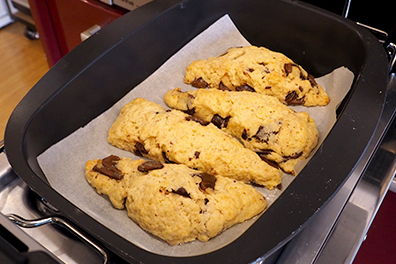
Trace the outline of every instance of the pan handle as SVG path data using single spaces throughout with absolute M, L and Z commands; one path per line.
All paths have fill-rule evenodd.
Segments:
M 21 227 L 28 228 L 38 227 L 43 225 L 50 224 L 59 224 L 66 228 L 96 251 L 102 256 L 104 260 L 104 264 L 109 264 L 109 258 L 107 252 L 83 234 L 67 221 L 59 217 L 55 216 L 46 217 L 33 220 L 27 220 L 19 216 L 14 214 L 9 214 L 11 215 L 7 215 L 7 218 L 14 223 Z

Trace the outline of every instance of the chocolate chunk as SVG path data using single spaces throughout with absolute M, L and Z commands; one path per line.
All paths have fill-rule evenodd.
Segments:
M 173 193 L 183 196 L 187 198 L 191 198 L 189 193 L 184 189 L 186 188 L 181 187 L 180 188 L 175 191 L 176 190 L 172 190 L 172 194 Z
M 205 190 L 208 188 L 212 188 L 214 191 L 215 187 L 215 183 L 217 179 L 216 177 L 210 174 L 204 173 L 196 173 L 191 176 L 196 176 L 201 178 L 200 188 L 203 190 Z
M 93 171 L 95 171 L 105 175 L 109 177 L 117 180 L 121 180 L 122 179 L 124 175 L 123 174 L 116 166 L 117 162 L 121 159 L 118 156 L 112 155 L 102 160 L 101 165 L 99 168 L 98 165 L 96 165 L 94 166 Z
M 167 164 L 171 163 L 173 164 L 176 163 L 168 159 L 165 152 L 162 152 L 162 155 L 165 161 L 165 163 L 169 163 Z
M 309 74 L 307 77 L 307 78 L 309 81 L 312 87 L 314 87 L 318 85 L 315 80 L 313 76 Z
M 247 71 L 252 72 L 255 70 L 251 68 L 248 68 Z
M 146 150 L 143 144 L 139 142 L 138 141 L 135 145 L 136 151 L 135 149 L 134 153 L 139 156 L 144 156 L 142 155 L 148 154 L 148 150 Z
M 205 206 L 208 202 L 209 204 L 209 199 L 205 198 L 204 201 Z
M 303 153 L 304 152 L 298 152 L 300 153 L 296 153 L 292 155 L 288 156 L 283 156 L 284 161 L 286 161 L 292 159 L 296 159 L 300 157 Z
M 261 141 L 266 142 L 270 141 L 269 140 L 270 136 L 275 135 L 279 132 L 277 131 L 266 131 L 264 126 L 260 126 L 255 136 L 253 136 Z
M 143 172 L 147 172 L 152 170 L 161 169 L 165 166 L 160 162 L 158 161 L 146 161 L 138 166 L 138 171 Z
M 292 71 L 292 67 L 296 65 L 293 63 L 286 63 L 285 65 L 284 63 L 284 69 L 287 77 Z
M 294 63 L 287 63 L 284 65 L 284 69 L 287 77 L 290 73 L 291 73 L 293 69 L 292 68 L 293 66 L 298 68 L 300 72 L 300 78 L 303 80 L 307 79 L 306 78 L 303 73 L 299 65 L 298 65 Z
M 193 116 L 195 113 L 195 108 L 193 108 L 183 111 L 184 112 L 189 115 Z
M 215 114 L 211 120 L 211 124 L 212 123 L 216 126 L 221 129 L 222 128 L 227 127 L 229 120 L 231 117 L 229 116 L 225 118 L 222 118 L 220 115 L 216 114 Z
M 201 78 L 195 79 L 193 80 L 195 81 L 192 81 L 191 85 L 197 88 L 204 88 L 208 87 L 208 83 L 206 82 L 200 77 Z
M 298 68 L 300 72 L 300 79 L 303 80 L 309 80 L 310 83 L 312 87 L 318 86 L 312 75 L 308 74 L 308 76 L 305 76 L 302 70 L 299 65 L 298 65 L 294 63 L 287 63 L 284 65 L 284 69 L 287 77 L 288 75 L 288 74 L 292 72 L 292 68 L 293 66 Z
M 248 136 L 248 132 L 246 130 L 245 128 L 241 136 L 243 138 L 241 139 L 247 140 L 249 135 Z
M 244 91 L 255 92 L 254 88 L 253 88 L 250 86 L 246 84 L 244 85 L 238 86 L 234 89 L 237 91 Z
M 259 156 L 264 155 L 268 155 L 272 153 L 273 152 L 274 152 L 273 150 L 269 149 L 263 149 L 261 150 L 256 152 Z
M 259 157 L 268 164 L 273 167 L 277 169 L 279 169 L 279 165 L 275 162 L 270 160 L 265 157 L 267 155 L 265 155 L 258 153 Z
M 224 91 L 231 91 L 231 89 L 229 88 L 221 82 L 220 83 L 218 89 Z
M 298 98 L 298 95 L 296 91 L 292 91 L 287 94 L 285 98 L 285 103 L 286 101 L 287 105 L 302 105 L 306 102 L 305 101 L 304 97 L 300 98 Z
M 198 117 L 189 115 L 189 117 L 188 115 L 185 119 L 188 121 L 193 121 L 197 122 L 202 125 L 205 126 L 209 124 L 210 123 Z
M 200 154 L 199 150 L 198 152 L 197 150 L 194 154 L 194 156 L 197 160 L 199 158 Z

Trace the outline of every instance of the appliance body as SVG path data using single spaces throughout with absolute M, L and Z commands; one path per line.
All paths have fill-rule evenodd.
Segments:
M 21 102 L 13 113 L 7 126 L 5 137 L 5 148 L 9 162 L 18 176 L 22 178 L 33 191 L 56 208 L 57 213 L 81 228 L 110 251 L 126 261 L 149 263 L 155 262 L 168 263 L 200 263 L 204 262 L 219 263 L 235 262 L 244 263 L 263 261 L 279 250 L 309 224 L 315 215 L 322 210 L 348 181 L 362 162 L 361 174 L 376 149 L 385 129 L 375 135 L 386 103 L 388 71 L 387 54 L 375 37 L 366 30 L 343 18 L 310 6 L 291 1 L 176 1 L 168 0 L 151 2 L 113 22 L 80 45 L 58 62 L 36 85 Z M 186 259 L 155 255 L 138 248 L 101 225 L 54 191 L 48 183 L 37 162 L 37 156 L 47 148 L 87 123 L 112 105 L 132 88 L 146 78 L 181 47 L 224 14 L 229 14 L 242 34 L 254 45 L 260 45 L 283 52 L 316 76 L 323 75 L 340 66 L 346 66 L 355 73 L 355 79 L 350 92 L 338 110 L 338 121 L 320 149 L 297 178 L 257 222 L 244 234 L 233 243 L 217 251 L 201 256 L 190 257 Z M 371 145 L 373 137 L 377 140 Z M 367 160 L 362 158 L 368 154 Z M 345 144 L 346 139 L 350 145 Z

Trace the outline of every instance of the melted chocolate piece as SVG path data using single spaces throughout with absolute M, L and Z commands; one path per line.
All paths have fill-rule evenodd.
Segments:
M 253 88 L 250 86 L 246 84 L 244 85 L 238 86 L 234 89 L 237 91 L 244 91 L 255 92 L 254 88 Z
M 122 179 L 124 175 L 123 174 L 116 166 L 117 162 L 121 159 L 118 156 L 112 155 L 102 160 L 101 168 L 97 166 L 99 165 L 95 165 L 93 169 L 93 171 L 103 174 L 109 177 L 117 180 L 121 180 Z
M 185 113 L 192 116 L 195 114 L 195 108 L 193 108 L 183 111 Z
M 191 176 L 197 176 L 201 178 L 200 188 L 203 190 L 205 190 L 208 188 L 212 188 L 214 191 L 215 187 L 215 183 L 217 179 L 216 177 L 210 174 L 204 173 L 196 173 Z
M 187 198 L 191 198 L 189 193 L 184 189 L 186 188 L 181 187 L 180 188 L 175 191 L 176 190 L 172 190 L 172 194 L 173 193 L 183 196 Z
M 278 164 L 276 162 L 269 160 L 264 156 L 267 156 L 259 153 L 257 153 L 261 159 L 271 166 L 277 169 L 279 169 L 280 168 Z
M 198 152 L 197 150 L 194 154 L 194 156 L 197 160 L 199 158 L 200 154 L 199 150 Z
M 160 162 L 158 161 L 146 161 L 138 166 L 138 171 L 143 172 L 147 172 L 152 170 L 161 169 L 165 166 Z
M 304 152 L 298 152 L 300 153 L 296 153 L 292 155 L 288 156 L 283 156 L 284 161 L 286 161 L 292 159 L 296 159 L 300 157 L 303 153 Z
M 297 66 L 296 64 L 292 63 L 288 63 L 284 64 L 284 69 L 287 77 L 290 73 L 291 73 L 293 69 L 292 68 L 293 66 Z
M 262 150 L 255 152 L 258 154 L 260 155 L 258 156 L 263 155 L 268 155 L 272 153 L 273 152 L 275 152 L 273 150 L 269 149 L 262 149 Z
M 227 127 L 229 120 L 231 117 L 232 116 L 225 117 L 227 118 L 222 118 L 220 115 L 216 114 L 215 114 L 211 120 L 211 124 L 212 123 L 216 126 L 221 129 L 222 128 Z
M 315 80 L 313 76 L 309 74 L 307 77 L 307 78 L 310 83 L 312 87 L 316 87 L 318 85 Z
M 260 140 L 260 141 L 267 142 L 268 142 L 270 136 L 273 135 L 275 135 L 279 132 L 277 131 L 271 131 L 269 132 L 265 131 L 264 127 L 262 126 L 260 126 L 258 130 L 258 131 L 254 137 Z
M 193 80 L 195 81 L 192 81 L 191 85 L 197 88 L 204 88 L 208 87 L 208 83 L 206 82 L 200 77 L 201 78 L 195 79 Z
M 148 150 L 146 150 L 143 144 L 139 142 L 138 141 L 135 145 L 136 151 L 135 149 L 134 154 L 139 155 L 137 156 L 142 156 L 148 154 Z
M 289 105 L 302 105 L 306 102 L 305 101 L 304 97 L 300 98 L 298 98 L 298 95 L 296 91 L 292 91 L 287 94 L 285 98 L 285 102 Z
M 162 152 L 162 155 L 165 161 L 165 163 L 169 163 L 167 164 L 171 163 L 173 164 L 176 163 L 168 159 L 165 152 Z
M 300 79 L 303 80 L 308 80 L 310 83 L 312 88 L 313 87 L 317 86 L 317 85 L 316 81 L 315 81 L 313 76 L 309 74 L 306 77 L 304 74 L 299 65 L 298 65 L 294 63 L 287 63 L 284 65 L 284 69 L 287 77 L 288 75 L 288 74 L 292 72 L 292 68 L 293 66 L 298 68 L 300 72 Z
M 245 128 L 241 136 L 243 138 L 241 139 L 247 140 L 249 135 L 248 136 L 248 132 L 246 130 Z
M 221 82 L 220 83 L 218 89 L 224 91 L 231 91 L 231 89 L 229 88 Z
M 188 121 L 193 121 L 197 122 L 202 125 L 205 126 L 209 124 L 210 123 L 198 117 L 189 115 L 189 117 L 188 115 L 185 119 Z

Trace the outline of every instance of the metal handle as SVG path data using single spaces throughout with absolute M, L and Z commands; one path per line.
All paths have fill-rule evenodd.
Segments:
M 389 64 L 388 63 L 389 68 L 389 72 L 391 72 L 395 64 L 396 58 L 396 45 L 391 42 L 385 47 L 386 42 L 388 38 L 388 33 L 382 30 L 369 26 L 359 22 L 355 22 L 358 23 L 356 24 L 367 29 L 373 33 L 378 39 L 380 43 L 384 46 L 388 54 Z
M 381 44 L 383 44 L 386 50 L 388 54 L 389 62 L 388 67 L 389 65 L 389 72 L 391 72 L 395 64 L 396 60 L 396 45 L 390 42 L 386 47 L 385 46 L 385 44 L 388 38 L 388 33 L 384 31 L 370 26 L 359 22 L 356 22 L 356 24 L 367 29 L 373 33 L 378 39 Z M 344 10 L 342 15 L 344 18 L 348 18 L 349 12 L 351 5 L 351 0 L 347 0 L 346 2 L 345 0 L 345 5 Z
M 108 263 L 109 259 L 107 252 L 95 243 L 89 239 L 69 223 L 65 220 L 59 217 L 55 216 L 48 217 L 32 220 L 27 220 L 15 214 L 11 214 L 6 216 L 8 219 L 19 226 L 26 228 L 30 228 L 37 227 L 48 224 L 58 224 L 62 225 L 95 250 L 103 257 L 104 261 L 103 263 L 106 264 Z

